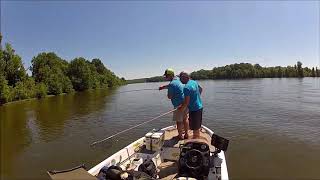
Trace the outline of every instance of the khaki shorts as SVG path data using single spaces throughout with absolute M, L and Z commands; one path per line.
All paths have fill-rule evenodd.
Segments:
M 173 114 L 173 121 L 179 122 L 183 122 L 184 117 L 185 118 L 188 118 L 189 114 L 188 108 L 186 108 L 184 112 L 182 112 L 179 110 L 174 111 Z

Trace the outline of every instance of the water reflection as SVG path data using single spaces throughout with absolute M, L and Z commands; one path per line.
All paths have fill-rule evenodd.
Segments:
M 26 147 L 30 145 L 32 141 L 30 129 L 28 127 L 29 111 L 25 107 L 24 103 L 16 103 L 18 104 L 13 104 L 9 106 L 4 106 L 0 107 L 1 139 L 1 177 L 5 177 L 10 174 L 14 174 L 12 167 L 16 166 L 14 161 L 15 157 L 19 155 Z
M 42 145 L 57 141 L 57 139 L 64 139 L 66 128 L 66 124 L 70 121 L 76 121 L 89 114 L 106 110 L 109 101 L 113 99 L 108 97 L 113 94 L 114 94 L 115 90 L 101 90 L 95 90 L 46 98 L 39 100 L 33 100 L 13 103 L 6 105 L 0 107 L 1 127 L 1 178 L 11 177 L 12 178 L 26 178 L 22 173 L 30 174 L 30 172 L 36 173 L 34 167 L 25 166 L 28 162 L 32 162 L 36 157 L 39 160 L 48 158 L 48 154 L 43 157 L 38 157 L 45 152 L 38 152 L 42 149 Z M 21 153 L 27 154 L 33 151 L 28 157 L 20 158 Z M 17 169 L 21 167 L 18 174 L 13 171 Z M 42 167 L 35 162 L 34 166 Z M 61 149 L 61 144 L 56 148 Z M 38 150 L 33 150 L 36 146 Z M 34 145 L 28 148 L 32 144 Z M 46 161 L 51 161 L 47 159 Z

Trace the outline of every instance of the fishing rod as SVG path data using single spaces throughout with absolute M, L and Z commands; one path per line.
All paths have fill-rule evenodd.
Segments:
M 171 113 L 177 110 L 177 108 L 176 108 L 172 110 L 171 110 L 160 115 L 149 120 L 134 126 L 119 132 L 115 134 L 110 136 L 98 141 L 92 143 L 90 146 L 93 146 L 100 143 L 112 138 L 118 135 L 128 131 L 135 128 L 150 122 L 155 120 L 166 115 Z

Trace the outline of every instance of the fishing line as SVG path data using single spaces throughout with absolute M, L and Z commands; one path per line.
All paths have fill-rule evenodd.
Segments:
M 160 115 L 149 120 L 134 126 L 119 132 L 115 134 L 110 136 L 98 141 L 92 143 L 90 146 L 93 146 L 100 143 L 112 138 L 118 135 L 128 131 L 135 128 L 150 122 L 155 120 L 166 115 L 171 113 L 177 110 L 176 108 L 172 110 L 171 110 Z
M 138 91 L 142 91 L 155 90 L 160 90 L 157 88 L 158 89 L 153 88 L 151 89 L 139 89 L 124 91 L 118 92 L 118 94 L 122 93 L 133 92 Z

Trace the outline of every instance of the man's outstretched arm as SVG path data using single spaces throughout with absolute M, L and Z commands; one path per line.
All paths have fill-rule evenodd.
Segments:
M 164 86 L 160 86 L 159 89 L 159 90 L 168 89 L 168 86 L 170 85 L 162 85 Z

